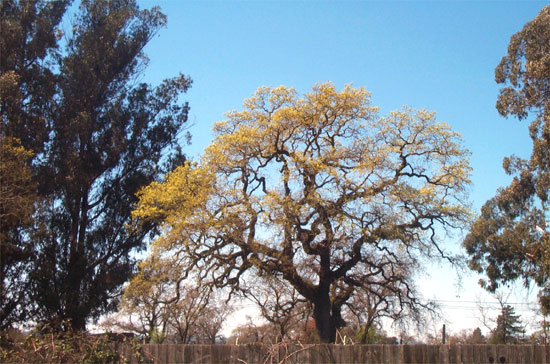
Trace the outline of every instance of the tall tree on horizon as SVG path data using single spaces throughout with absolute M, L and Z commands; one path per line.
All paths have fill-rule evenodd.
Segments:
M 508 344 L 517 343 L 522 333 L 524 333 L 524 329 L 521 323 L 519 315 L 516 315 L 513 307 L 509 305 L 502 305 L 501 312 L 497 318 L 497 325 L 492 334 L 490 341 L 493 344 Z

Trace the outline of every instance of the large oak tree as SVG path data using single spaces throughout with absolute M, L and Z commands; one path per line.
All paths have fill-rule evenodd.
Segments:
M 228 120 L 215 124 L 216 137 L 197 164 L 188 164 L 167 175 L 163 183 L 154 183 L 140 192 L 140 203 L 133 215 L 142 223 L 153 221 L 164 221 L 163 233 L 156 242 L 156 250 L 177 254 L 205 280 L 210 280 L 214 285 L 238 288 L 247 271 L 276 276 L 287 281 L 312 305 L 319 338 L 326 342 L 334 342 L 337 328 L 343 325 L 342 308 L 357 288 L 384 286 L 394 290 L 402 304 L 422 305 L 411 283 L 410 272 L 421 265 L 422 258 L 446 255 L 440 239 L 446 230 L 462 226 L 468 219 L 469 213 L 464 200 L 470 170 L 467 153 L 461 146 L 460 137 L 446 125 L 436 122 L 434 114 L 426 111 L 396 111 L 379 119 L 365 89 L 346 86 L 341 92 L 329 83 L 317 85 L 301 98 L 290 88 L 261 88 L 245 102 L 243 111 L 229 112 Z

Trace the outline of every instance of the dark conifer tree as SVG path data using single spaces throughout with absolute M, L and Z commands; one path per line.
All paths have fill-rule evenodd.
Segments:
M 502 306 L 501 312 L 497 319 L 497 328 L 493 331 L 491 339 L 491 343 L 496 344 L 507 344 L 516 343 L 520 340 L 520 336 L 524 331 L 519 316 L 515 314 L 513 307 L 509 305 Z
M 83 0 L 65 51 L 61 59 L 56 104 L 43 174 L 44 189 L 50 192 L 50 202 L 42 211 L 37 237 L 39 246 L 35 269 L 32 273 L 33 295 L 38 320 L 63 327 L 68 323 L 76 330 L 84 329 L 88 318 L 95 318 L 114 307 L 114 297 L 132 272 L 133 260 L 130 253 L 143 247 L 146 236 L 153 231 L 154 225 L 147 224 L 131 231 L 127 229 L 137 191 L 166 171 L 170 160 L 183 161 L 183 156 L 176 146 L 177 136 L 187 119 L 188 105 L 179 101 L 179 95 L 190 87 L 191 80 L 183 75 L 165 81 L 158 87 L 136 82 L 147 61 L 142 49 L 165 23 L 166 19 L 159 9 L 140 10 L 134 0 Z
M 34 184 L 38 197 L 30 226 L 17 225 L 26 240 L 28 263 L 19 275 L 27 279 L 25 305 L 32 313 L 34 321 L 48 324 L 55 329 L 84 329 L 87 321 L 113 308 L 121 286 L 129 278 L 134 266 L 132 253 L 144 247 L 146 237 L 155 231 L 155 224 L 144 224 L 133 230 L 128 229 L 136 192 L 185 159 L 178 144 L 187 118 L 188 105 L 179 98 L 191 86 L 191 80 L 183 74 L 167 80 L 155 87 L 138 81 L 148 62 L 143 49 L 166 22 L 166 18 L 158 8 L 141 11 L 134 0 L 82 0 L 79 9 L 70 21 L 73 28 L 61 37 L 58 27 L 68 5 L 67 1 L 25 0 L 2 0 L 1 105 L 2 126 L 1 135 L 17 138 L 34 157 L 32 167 Z
M 44 154 L 44 147 L 49 135 L 48 124 L 55 88 L 55 74 L 49 69 L 58 48 L 58 27 L 69 1 L 13 0 L 0 0 L 0 7 L 0 331 L 10 327 L 13 323 L 25 320 L 28 306 L 28 270 L 32 263 L 34 243 L 29 238 L 27 229 L 31 226 L 35 203 L 39 200 L 35 190 L 36 171 L 33 167 Z

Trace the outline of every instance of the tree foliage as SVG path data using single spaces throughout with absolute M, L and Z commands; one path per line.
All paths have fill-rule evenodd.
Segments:
M 452 345 L 471 345 L 486 344 L 487 340 L 483 334 L 482 335 L 481 329 L 478 327 L 474 329 L 463 329 L 457 333 L 446 333 L 446 343 Z M 425 339 L 425 343 L 433 345 L 441 345 L 443 340 L 442 339 L 442 332 L 438 332 L 435 334 L 428 334 Z
M 508 305 L 504 305 L 501 310 L 501 312 L 497 318 L 497 326 L 492 333 L 490 341 L 493 344 L 506 344 L 517 343 L 520 339 L 520 335 L 524 332 L 524 328 L 521 324 L 520 317 L 516 315 L 514 310 L 512 306 Z
M 2 88 L 7 96 L 2 98 L 2 135 L 19 138 L 27 149 L 34 152 L 33 172 L 41 202 L 35 206 L 32 226 L 26 230 L 24 235 L 33 249 L 33 265 L 23 276 L 29 279 L 28 294 L 34 321 L 64 328 L 62 323 L 70 322 L 72 329 L 83 330 L 87 320 L 115 308 L 121 285 L 129 279 L 135 264 L 130 252 L 143 248 L 146 236 L 154 232 L 155 224 L 144 224 L 130 232 L 126 229 L 138 190 L 185 159 L 176 144 L 187 118 L 188 106 L 178 98 L 191 86 L 191 79 L 181 75 L 164 81 L 156 87 L 138 81 L 148 61 L 142 50 L 165 23 L 166 18 L 157 7 L 141 11 L 134 0 L 82 0 L 77 12 L 70 18 L 72 30 L 64 35 L 64 43 L 59 42 L 57 26 L 67 6 L 66 2 L 3 0 L 2 31 L 11 32 L 1 39 L 9 52 L 2 51 Z M 36 136 L 29 138 L 29 130 L 36 131 Z
M 34 246 L 25 233 L 32 224 L 32 218 L 35 203 L 40 201 L 35 190 L 37 186 L 33 161 L 42 157 L 48 134 L 47 117 L 51 112 L 52 99 L 55 92 L 55 76 L 48 66 L 52 56 L 57 50 L 57 28 L 67 5 L 67 1 L 46 2 L 37 0 L 20 1 L 10 0 L 1 0 L 0 6 L 0 206 L 0 329 L 5 329 L 15 322 L 24 320 L 28 305 L 28 285 L 27 274 Z
M 473 330 L 471 334 L 468 338 L 468 341 L 465 343 L 472 344 L 481 344 L 485 343 L 485 339 L 486 340 L 481 331 L 479 327 L 477 327 L 477 328 Z
M 487 289 L 494 292 L 500 285 L 521 278 L 527 286 L 531 281 L 542 287 L 547 285 L 550 272 L 550 207 L 549 203 L 550 181 L 550 5 L 541 10 L 535 19 L 527 23 L 521 31 L 512 36 L 506 55 L 495 70 L 496 82 L 503 85 L 498 98 L 497 109 L 502 116 L 514 115 L 521 120 L 533 115 L 534 119 L 529 126 L 529 132 L 533 143 L 532 156 L 527 160 L 513 156 L 504 159 L 503 166 L 507 174 L 514 176 L 510 185 L 500 189 L 494 197 L 486 202 L 463 243 L 470 257 L 470 266 L 476 271 L 485 273 L 487 280 L 481 282 Z
M 1 132 L 3 136 L 19 138 L 23 147 L 37 156 L 42 152 L 48 137 L 48 117 L 50 113 L 55 92 L 56 76 L 52 69 L 53 63 L 52 55 L 58 55 L 58 41 L 61 34 L 58 27 L 70 1 L 66 0 L 53 1 L 33 0 L 20 1 L 16 0 L 1 0 L 0 7 L 0 108 Z
M 163 221 L 163 235 L 154 243 L 158 249 L 180 254 L 188 266 L 196 270 L 203 280 L 218 286 L 239 287 L 247 272 L 275 276 L 288 282 L 312 305 L 318 334 L 323 341 L 334 342 L 337 328 L 343 325 L 342 308 L 358 288 L 385 286 L 395 290 L 400 305 L 422 305 L 410 281 L 410 272 L 421 265 L 422 258 L 445 255 L 440 238 L 443 231 L 464 225 L 470 215 L 463 199 L 469 180 L 468 154 L 461 146 L 459 137 L 444 124 L 437 123 L 433 113 L 406 109 L 378 119 L 365 90 L 346 86 L 341 92 L 328 83 L 318 85 L 302 97 L 289 87 L 261 88 L 245 102 L 243 111 L 229 112 L 228 120 L 215 124 L 216 138 L 206 150 L 200 162 L 183 166 L 166 176 L 164 182 L 152 184 L 140 192 L 140 202 L 133 215 L 141 222 Z
M 21 146 L 20 140 L 12 138 L 0 136 L 0 269 L 0 330 L 6 330 L 13 322 L 22 321 L 25 317 L 26 291 L 28 287 L 28 282 L 21 278 L 29 267 L 32 257 L 32 249 L 27 245 L 22 237 L 21 231 L 29 227 L 32 223 L 32 217 L 36 200 L 35 187 L 32 176 L 30 163 L 33 154 Z

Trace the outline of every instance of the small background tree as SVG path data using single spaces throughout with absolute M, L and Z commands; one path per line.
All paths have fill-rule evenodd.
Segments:
M 252 277 L 243 284 L 241 289 L 243 296 L 256 304 L 260 311 L 261 317 L 269 323 L 265 327 L 273 326 L 274 335 L 268 338 L 274 343 L 291 340 L 296 340 L 303 332 L 307 322 L 310 321 L 312 314 L 312 309 L 307 300 L 300 295 L 294 288 L 286 282 L 274 277 L 259 276 L 257 277 Z M 242 332 L 251 332 L 251 324 L 242 328 Z M 262 334 L 262 339 L 268 335 Z
M 122 330 L 128 332 L 133 332 L 144 338 L 145 342 L 158 343 L 168 342 L 186 344 L 195 343 L 214 344 L 224 340 L 221 334 L 222 327 L 228 317 L 233 311 L 233 306 L 226 301 L 221 291 L 215 292 L 208 286 L 182 276 L 183 269 L 177 260 L 172 257 L 166 257 L 162 258 L 150 256 L 144 261 L 140 263 L 139 270 L 126 287 L 118 311 L 103 321 L 102 326 L 108 330 Z
M 521 342 L 525 334 L 525 328 L 521 325 L 520 316 L 515 314 L 513 307 L 509 305 L 505 305 L 501 308 L 501 312 L 497 318 L 497 325 L 491 335 L 489 342 L 493 344 L 509 344 Z

